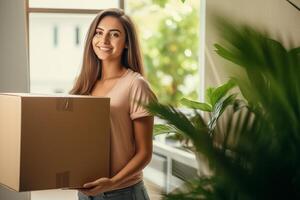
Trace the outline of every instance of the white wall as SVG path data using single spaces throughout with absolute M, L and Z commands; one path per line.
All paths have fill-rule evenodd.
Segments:
M 25 5 L 24 1 L 20 0 L 0 0 L 0 92 L 28 92 L 29 90 L 28 56 L 27 52 L 26 39 L 26 20 Z M 30 200 L 30 193 L 20 193 L 14 192 L 0 185 L 0 200 Z
M 26 44 L 27 39 L 26 28 L 26 20 L 25 1 L 21 0 L 0 0 L 0 92 L 29 92 L 28 53 L 28 48 Z
M 236 22 L 243 22 L 268 31 L 274 39 L 282 38 L 286 47 L 289 47 L 290 41 L 294 44 L 300 46 L 300 25 L 299 21 L 300 17 L 300 12 L 285 0 L 228 0 L 224 1 L 220 0 L 206 0 L 206 36 L 205 43 L 206 47 L 205 58 L 206 61 L 205 66 L 205 87 L 216 85 L 224 83 L 228 76 L 225 67 L 229 63 L 215 53 L 213 44 L 220 41 L 215 25 L 213 23 L 213 15 L 215 13 L 229 17 Z

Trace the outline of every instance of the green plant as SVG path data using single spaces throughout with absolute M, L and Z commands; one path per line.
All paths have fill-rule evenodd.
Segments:
M 231 105 L 238 104 L 239 100 L 236 99 L 237 93 L 232 94 L 228 92 L 232 89 L 237 85 L 230 79 L 228 82 L 218 87 L 211 87 L 206 90 L 206 102 L 201 102 L 190 100 L 186 98 L 182 98 L 180 101 L 181 104 L 189 108 L 189 109 L 193 109 L 193 112 L 188 112 L 190 113 L 185 114 L 189 120 L 193 121 L 194 120 L 198 120 L 201 111 L 208 113 L 207 121 L 206 119 L 204 123 L 206 123 L 208 127 L 209 133 L 212 134 L 217 125 L 217 121 L 221 116 L 226 108 Z M 172 138 L 179 140 L 182 143 L 184 147 L 188 149 L 193 149 L 190 145 L 189 138 L 182 134 L 181 131 L 171 124 L 154 124 L 154 134 L 155 136 L 163 134 L 175 133 L 175 137 Z
M 213 135 L 224 135 L 221 141 L 215 142 L 210 135 L 210 130 L 200 114 L 196 114 L 194 119 L 190 119 L 183 113 L 171 106 L 153 102 L 147 106 L 150 112 L 163 119 L 174 128 L 178 129 L 180 133 L 191 139 L 197 152 L 203 153 L 208 159 L 214 171 L 214 175 L 210 177 L 199 177 L 192 181 L 187 182 L 182 191 L 167 195 L 164 199 L 190 199 L 239 200 L 300 199 L 300 81 L 298 77 L 300 73 L 300 47 L 288 50 L 279 42 L 271 38 L 266 34 L 247 26 L 239 26 L 231 24 L 224 20 L 219 20 L 219 29 L 225 41 L 223 45 L 215 45 L 217 53 L 224 58 L 241 67 L 246 74 L 246 78 L 236 76 L 232 79 L 237 83 L 247 103 L 244 107 L 237 109 L 227 109 L 226 114 L 225 126 L 221 129 L 214 129 Z

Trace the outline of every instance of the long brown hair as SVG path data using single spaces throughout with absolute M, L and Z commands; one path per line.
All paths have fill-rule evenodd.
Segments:
M 120 22 L 123 26 L 126 34 L 126 40 L 127 48 L 124 49 L 122 54 L 121 63 L 125 67 L 130 69 L 143 75 L 143 65 L 140 47 L 135 26 L 131 19 L 125 14 L 123 10 L 115 8 L 110 9 L 106 9 L 102 11 L 95 17 L 90 26 L 87 35 L 84 50 L 83 61 L 80 74 L 76 80 L 74 85 L 72 89 L 69 93 L 71 94 L 86 95 L 90 94 L 93 87 L 97 80 L 101 78 L 101 62 L 94 52 L 92 44 L 92 40 L 95 34 L 96 27 L 99 23 L 104 17 L 109 16 L 116 17 Z

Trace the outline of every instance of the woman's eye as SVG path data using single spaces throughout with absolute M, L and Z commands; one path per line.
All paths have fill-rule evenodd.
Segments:
M 119 35 L 118 33 L 111 33 L 111 36 L 116 38 L 120 36 Z
M 103 32 L 101 31 L 96 31 L 96 34 L 94 35 L 99 36 L 103 35 Z

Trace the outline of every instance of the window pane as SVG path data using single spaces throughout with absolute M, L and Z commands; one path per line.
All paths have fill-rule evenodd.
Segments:
M 79 9 L 101 9 L 117 7 L 119 6 L 119 0 L 71 0 L 29 0 L 29 7 L 34 8 L 60 8 Z
M 138 26 L 142 46 L 144 55 L 144 60 L 148 79 L 152 86 L 160 101 L 164 103 L 170 103 L 177 106 L 181 98 L 185 97 L 191 99 L 198 100 L 199 78 L 199 64 L 198 59 L 199 39 L 200 1 L 186 1 L 183 3 L 179 0 L 158 1 L 148 0 L 142 0 L 138 1 L 132 0 L 126 0 L 126 11 L 131 15 Z
M 30 84 L 31 86 L 30 91 L 36 93 L 67 93 L 71 88 L 80 69 L 83 55 L 83 47 L 86 33 L 91 22 L 95 15 L 79 14 L 55 14 L 31 13 L 29 17 L 30 64 Z

